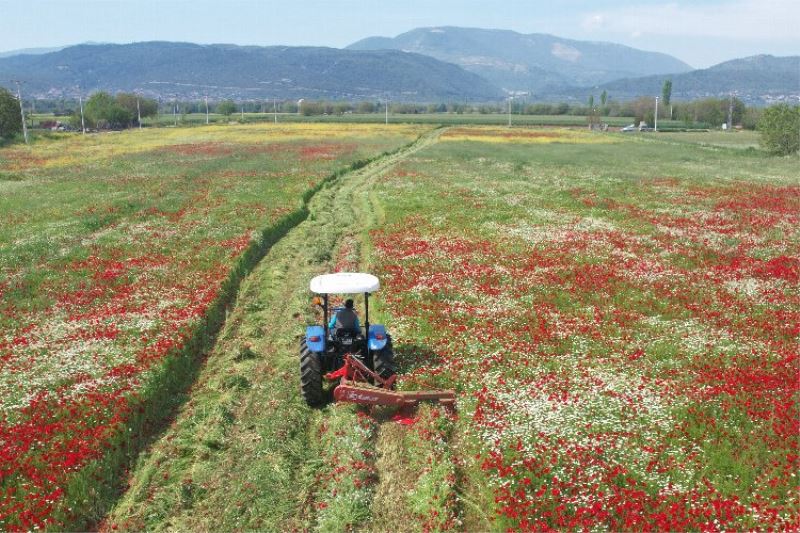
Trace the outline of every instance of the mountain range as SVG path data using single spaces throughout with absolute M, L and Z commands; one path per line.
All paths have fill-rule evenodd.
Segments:
M 759 55 L 728 61 L 705 69 L 669 76 L 673 83 L 673 96 L 680 99 L 690 99 L 725 96 L 734 93 L 742 100 L 750 102 L 766 102 L 785 99 L 791 96 L 800 96 L 800 56 L 776 57 L 769 55 Z M 665 76 L 648 76 L 639 78 L 617 80 L 601 85 L 598 90 L 604 90 L 618 98 L 632 98 L 643 94 L 659 95 Z
M 61 47 L 45 47 L 33 48 L 19 49 L 0 52 L 0 58 L 10 57 L 20 55 L 37 55 L 54 52 L 64 49 L 66 46 Z
M 644 51 L 613 43 L 570 40 L 546 34 L 523 34 L 508 30 L 449 27 L 415 29 L 392 38 L 370 37 L 350 45 L 347 49 L 362 50 L 395 49 L 428 55 L 460 66 L 485 78 L 508 92 L 536 93 L 548 88 L 592 86 L 620 79 L 660 74 L 684 73 L 693 70 L 689 65 L 669 55 Z
M 96 90 L 117 91 L 134 91 L 151 96 L 185 98 L 201 97 L 246 99 L 269 98 L 349 99 L 382 98 L 423 101 L 447 99 L 483 100 L 502 97 L 502 92 L 484 79 L 457 66 L 428 56 L 391 50 L 361 51 L 314 47 L 267 47 L 159 42 L 129 44 L 78 45 L 54 52 L 36 55 L 19 55 L 0 59 L 0 80 L 25 79 L 27 93 L 37 97 L 56 97 L 71 96 Z
M 735 94 L 751 103 L 800 99 L 800 56 L 776 57 L 764 55 L 730 61 L 700 71 L 673 57 L 611 43 L 578 41 L 542 34 L 522 34 L 506 30 L 442 27 L 416 29 L 393 38 L 369 37 L 343 49 L 316 47 L 209 45 L 168 42 L 148 42 L 128 44 L 84 44 L 51 51 L 31 50 L 0 58 L 0 85 L 10 85 L 9 79 L 23 79 L 26 97 L 43 98 L 74 97 L 97 90 L 134 92 L 165 99 L 231 98 L 240 100 L 269 98 L 346 99 L 352 100 L 381 99 L 422 102 L 463 101 L 497 101 L 513 94 L 524 94 L 528 100 L 584 100 L 605 90 L 612 99 L 623 99 L 660 94 L 664 79 L 673 79 L 673 98 L 680 99 Z

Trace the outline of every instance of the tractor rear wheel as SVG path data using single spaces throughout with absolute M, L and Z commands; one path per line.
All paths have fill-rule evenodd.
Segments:
M 320 406 L 323 402 L 322 373 L 320 361 L 317 354 L 309 350 L 305 337 L 300 342 L 300 375 L 301 393 L 304 399 L 309 406 Z
M 386 380 L 395 374 L 395 368 L 392 344 L 391 338 L 389 337 L 384 348 L 379 351 L 374 352 L 374 371 L 380 376 Z

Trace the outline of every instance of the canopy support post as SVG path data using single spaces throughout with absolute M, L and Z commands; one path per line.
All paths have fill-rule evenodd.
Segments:
M 369 330 L 370 326 L 369 317 L 369 293 L 365 291 L 364 295 L 365 307 L 365 338 L 366 360 L 371 363 L 372 359 L 370 350 L 369 345 Z
M 325 338 L 327 342 L 329 331 L 329 319 L 328 294 L 323 294 L 323 305 L 324 321 L 323 325 L 324 325 Z

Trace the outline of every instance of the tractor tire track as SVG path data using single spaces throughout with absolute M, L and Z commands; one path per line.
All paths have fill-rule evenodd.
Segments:
M 320 196 L 320 203 L 311 206 L 312 213 L 336 213 L 341 220 L 351 220 L 351 224 L 341 225 L 335 247 L 336 254 L 329 258 L 328 265 L 314 274 L 330 271 L 332 265 L 347 270 L 357 269 L 369 271 L 370 230 L 380 225 L 383 220 L 382 211 L 374 201 L 373 192 L 376 182 L 396 165 L 418 152 L 436 143 L 443 130 L 435 130 L 423 136 L 414 144 L 347 176 L 337 184 L 333 195 L 328 198 Z M 318 472 L 317 478 L 308 483 L 299 521 L 305 528 L 318 529 L 363 527 L 372 521 L 374 486 L 365 491 L 353 491 L 353 498 L 365 497 L 369 499 L 360 511 L 350 514 L 335 513 L 333 522 L 327 521 L 324 515 L 328 513 L 331 496 L 324 480 L 320 480 Z M 344 424 L 353 423 L 357 420 L 341 420 L 346 417 L 341 410 L 351 414 L 355 411 L 368 416 L 358 418 L 356 423 L 371 425 L 378 430 L 370 432 L 366 440 L 362 439 L 358 444 L 364 449 L 361 457 L 370 473 L 365 481 L 380 487 L 383 477 L 382 470 L 376 460 L 379 454 L 373 451 L 379 446 L 386 416 L 380 415 L 385 410 L 351 406 L 330 406 L 320 412 L 312 423 L 314 433 L 318 435 L 327 431 L 329 425 L 334 426 L 340 419 Z M 345 490 L 351 479 L 329 479 L 327 485 L 334 484 L 333 492 Z M 331 446 L 319 450 L 322 457 L 337 456 L 336 443 Z M 402 528 L 401 521 L 396 523 L 392 529 Z M 348 465 L 337 464 L 337 469 L 346 469 Z M 345 432 L 342 437 L 352 437 Z
M 433 405 L 422 405 L 415 414 L 419 422 L 411 426 L 401 425 L 391 419 L 394 410 L 377 408 L 372 411 L 378 424 L 377 431 L 373 438 L 375 443 L 375 469 L 377 477 L 371 504 L 370 520 L 363 525 L 365 530 L 376 531 L 461 529 L 464 515 L 472 513 L 462 509 L 461 484 L 465 480 L 458 462 L 460 456 L 454 449 L 455 421 L 447 422 L 443 431 L 437 425 L 436 420 L 443 411 Z M 355 205 L 356 217 L 367 222 L 361 234 L 361 268 L 366 271 L 373 270 L 369 231 L 384 225 L 384 206 L 379 200 L 376 187 L 367 187 L 359 191 Z M 395 339 L 395 347 L 403 347 L 403 339 Z M 420 150 L 434 144 L 430 142 L 419 148 Z M 402 366 L 397 372 L 403 373 Z M 404 159 L 414 154 L 408 153 Z

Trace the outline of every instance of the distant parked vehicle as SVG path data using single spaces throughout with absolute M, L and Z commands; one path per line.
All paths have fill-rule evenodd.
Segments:
M 621 129 L 622 132 L 637 132 L 635 131 L 644 132 L 651 132 L 655 130 L 644 122 L 641 122 L 638 126 L 631 124 Z

